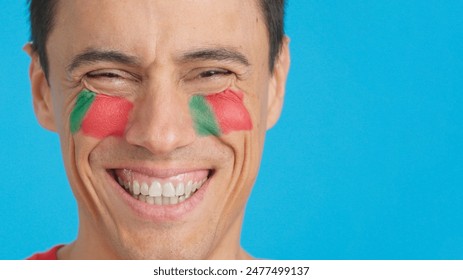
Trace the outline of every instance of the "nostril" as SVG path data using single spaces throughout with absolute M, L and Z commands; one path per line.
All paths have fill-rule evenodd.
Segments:
M 196 134 L 191 121 L 181 121 L 176 117 L 171 120 L 162 122 L 158 120 L 150 120 L 146 119 L 140 120 L 132 120 L 126 130 L 125 135 L 126 141 L 130 144 L 143 147 L 149 150 L 154 154 L 163 154 L 168 153 L 174 150 L 191 144 L 196 139 Z

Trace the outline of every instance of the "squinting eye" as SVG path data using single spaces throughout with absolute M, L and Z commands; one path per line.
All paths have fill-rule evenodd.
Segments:
M 96 70 L 98 71 L 93 71 L 86 74 L 87 77 L 91 79 L 100 79 L 98 78 L 107 79 L 127 79 L 131 80 L 135 78 L 133 75 L 124 71 L 116 70 Z
M 215 67 L 200 67 L 192 69 L 185 74 L 182 78 L 182 85 L 185 86 L 185 91 L 192 92 L 199 93 L 197 92 L 206 93 L 219 92 L 225 89 L 231 85 L 237 76 L 236 72 L 227 68 Z
M 124 80 L 131 81 L 135 82 L 140 81 L 140 77 L 136 74 L 131 72 L 123 71 L 125 70 L 113 69 L 100 69 L 102 70 L 97 70 L 86 73 L 86 77 L 90 79 L 117 80 Z
M 107 78 L 118 78 L 122 77 L 118 75 L 118 74 L 110 72 L 102 72 L 98 73 L 88 73 L 87 76 L 91 78 L 100 78 L 98 77 Z
M 209 78 L 214 76 L 221 75 L 225 76 L 233 74 L 231 73 L 233 72 L 226 70 L 209 70 L 207 71 L 201 72 L 199 76 L 201 77 L 199 78 Z
M 101 93 L 119 95 L 123 95 L 130 94 L 136 92 L 137 88 L 140 84 L 140 79 L 134 74 L 126 71 L 115 69 L 102 69 L 89 72 L 85 74 L 84 84 L 88 89 L 93 91 L 97 93 Z

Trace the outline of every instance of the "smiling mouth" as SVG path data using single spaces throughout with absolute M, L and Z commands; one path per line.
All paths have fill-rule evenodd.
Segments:
M 204 184 L 211 176 L 212 172 L 211 170 L 203 170 L 179 173 L 172 176 L 160 177 L 155 177 L 143 172 L 140 172 L 128 169 L 114 169 L 112 171 L 113 177 L 123 189 L 135 199 L 153 205 L 176 205 L 181 203 L 193 196 Z

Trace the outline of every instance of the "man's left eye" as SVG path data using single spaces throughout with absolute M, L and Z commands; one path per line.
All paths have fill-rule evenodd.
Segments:
M 217 67 L 201 67 L 192 69 L 185 74 L 182 78 L 182 84 L 187 92 L 202 93 L 206 93 L 219 92 L 225 89 L 231 85 L 237 76 L 236 72 L 233 69 Z
M 209 70 L 207 71 L 201 72 L 199 76 L 201 78 L 208 78 L 219 75 L 222 76 L 222 75 L 224 76 L 231 75 L 232 73 L 231 71 L 225 70 Z

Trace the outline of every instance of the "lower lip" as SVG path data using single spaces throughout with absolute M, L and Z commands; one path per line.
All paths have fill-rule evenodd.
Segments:
M 115 190 L 124 202 L 135 214 L 135 215 L 141 219 L 159 223 L 162 222 L 166 222 L 179 221 L 197 208 L 203 200 L 211 179 L 210 176 L 203 184 L 191 197 L 180 203 L 173 205 L 152 205 L 138 200 L 131 196 L 124 188 L 119 185 L 111 175 L 107 172 L 108 179 L 111 181 L 111 185 Z

